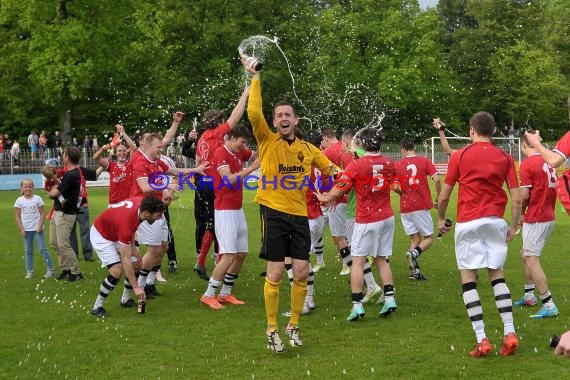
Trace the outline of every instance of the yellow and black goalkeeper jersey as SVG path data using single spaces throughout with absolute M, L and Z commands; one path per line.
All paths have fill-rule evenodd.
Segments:
M 261 174 L 258 184 L 257 193 L 254 199 L 255 202 L 285 213 L 303 216 L 307 216 L 306 192 L 310 185 L 310 173 L 312 164 L 327 176 L 332 173 L 329 167 L 330 161 L 320 150 L 310 143 L 297 139 L 291 142 L 282 139 L 279 133 L 271 131 L 263 115 L 260 82 L 258 78 L 253 77 L 248 102 L 248 116 L 253 128 L 253 132 L 258 145 L 258 152 L 261 163 Z

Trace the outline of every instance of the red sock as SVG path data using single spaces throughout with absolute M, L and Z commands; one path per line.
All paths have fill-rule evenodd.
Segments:
M 205 266 L 206 258 L 212 244 L 214 237 L 214 233 L 210 230 L 206 230 L 202 239 L 202 243 L 200 249 L 200 254 L 198 260 L 198 264 L 202 266 Z

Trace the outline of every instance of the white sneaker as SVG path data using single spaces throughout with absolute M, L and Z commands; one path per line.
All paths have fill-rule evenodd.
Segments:
M 27 272 L 25 278 L 26 279 L 31 279 L 33 276 L 33 272 Z
M 378 285 L 371 290 L 368 290 L 366 294 L 362 300 L 363 303 L 366 303 L 373 299 L 375 296 L 383 292 L 380 286 Z
M 326 266 L 324 262 L 322 263 L 317 263 L 313 268 L 313 272 L 316 273 L 320 270 L 324 268 L 326 267 L 324 266 Z
M 343 262 L 343 268 L 340 273 L 341 276 L 347 275 L 351 273 L 351 270 L 346 263 Z
M 48 269 L 44 275 L 43 278 L 46 279 L 51 278 L 55 276 L 55 270 L 50 270 Z
M 168 281 L 162 276 L 162 275 L 160 270 L 159 270 L 156 275 L 156 280 L 159 282 L 164 283 Z

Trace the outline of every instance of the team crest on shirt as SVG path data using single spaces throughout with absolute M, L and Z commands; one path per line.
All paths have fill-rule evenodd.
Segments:
M 305 161 L 304 160 L 304 156 L 302 152 L 299 152 L 297 156 L 298 160 L 301 162 Z

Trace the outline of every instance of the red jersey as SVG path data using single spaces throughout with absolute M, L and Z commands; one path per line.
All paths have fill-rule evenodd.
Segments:
M 123 165 L 120 165 L 116 162 L 107 159 L 107 165 L 104 169 L 108 171 L 110 179 L 109 194 L 109 203 L 112 204 L 122 201 L 128 198 L 131 192 L 132 183 L 131 180 L 129 161 Z
M 415 155 L 413 156 L 407 156 L 398 161 L 395 166 L 396 172 L 396 179 L 399 183 L 403 192 L 400 198 L 400 213 L 408 213 L 423 210 L 429 210 L 434 206 L 431 197 L 431 193 L 427 179 L 428 176 L 432 177 L 438 174 L 437 170 L 430 159 L 423 156 Z
M 322 211 L 320 201 L 317 199 L 315 191 L 312 187 L 307 187 L 306 199 L 307 207 L 307 213 L 308 219 L 315 219 L 322 215 Z M 316 168 L 313 165 L 310 176 L 310 181 L 313 185 L 315 189 L 322 188 L 326 188 L 327 180 L 323 179 L 320 171 Z M 319 183 L 316 178 L 321 178 Z
M 213 158 L 216 151 L 220 146 L 224 145 L 224 137 L 229 132 L 230 128 L 229 122 L 225 122 L 212 129 L 208 129 L 203 132 L 198 141 L 196 151 L 200 163 L 207 162 L 213 162 Z M 210 167 L 204 171 L 204 175 L 207 176 L 214 177 L 217 171 L 215 165 L 210 165 Z
M 489 142 L 475 142 L 453 153 L 448 164 L 448 171 L 444 182 L 450 186 L 459 183 L 457 211 L 457 222 L 466 222 L 484 217 L 503 217 L 508 199 L 507 195 L 503 189 L 503 184 L 506 182 L 509 189 L 519 187 L 514 162 L 511 156 Z
M 556 192 L 555 187 L 557 178 L 555 170 L 537 153 L 530 156 L 521 163 L 519 171 L 520 173 L 520 186 L 529 188 L 530 194 L 527 208 L 524 217 L 524 223 L 532 223 L 553 221 L 556 218 L 554 212 L 556 200 Z
M 378 154 L 367 153 L 363 157 L 350 163 L 342 175 L 341 182 L 349 184 L 355 189 L 357 202 L 356 203 L 356 222 L 362 224 L 367 223 L 371 223 L 384 220 L 394 215 L 390 202 L 391 183 L 395 174 L 395 166 L 393 161 L 389 158 Z
M 143 195 L 143 192 L 137 182 L 140 178 L 148 181 L 153 173 L 166 173 L 170 168 L 160 160 L 154 161 L 150 160 L 146 154 L 140 150 L 137 150 L 133 155 L 130 161 L 131 169 L 132 182 L 130 197 L 134 197 Z M 162 190 L 153 191 L 153 195 L 162 200 Z M 158 185 L 160 178 L 152 176 Z
M 243 178 L 238 178 L 235 184 L 231 184 L 227 178 L 222 178 L 218 170 L 225 167 L 229 167 L 230 174 L 235 174 L 242 170 L 243 166 L 243 161 L 248 161 L 254 153 L 250 150 L 244 150 L 236 154 L 230 152 L 226 146 L 223 145 L 217 148 L 213 156 L 213 167 L 215 168 L 214 177 L 214 192 L 215 196 L 214 203 L 214 209 L 219 210 L 238 210 L 242 208 L 243 202 L 243 186 L 242 182 Z
M 342 141 L 338 141 L 327 148 L 323 152 L 328 159 L 338 167 L 343 167 L 342 164 L 343 157 L 345 157 L 347 152 L 343 152 Z M 347 203 L 347 195 L 345 194 L 337 200 L 337 203 Z
M 102 237 L 111 242 L 117 242 L 128 247 L 132 243 L 134 236 L 141 221 L 139 219 L 139 207 L 143 197 L 130 198 L 113 205 L 104 211 L 98 216 L 94 220 L 93 224 Z
M 569 131 L 559 140 L 553 150 L 554 151 L 558 153 L 566 160 L 569 158 L 570 154 L 570 131 Z
M 341 162 L 343 151 L 342 143 L 341 141 L 337 141 L 337 142 L 333 144 L 324 150 L 323 151 L 323 152 L 328 159 L 337 166 L 341 167 Z

